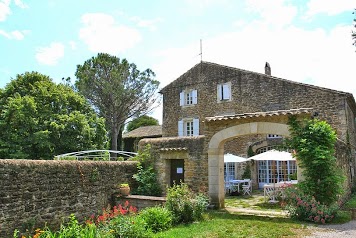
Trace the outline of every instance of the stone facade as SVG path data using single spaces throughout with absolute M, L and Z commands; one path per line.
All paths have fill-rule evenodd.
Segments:
M 345 165 L 349 170 L 355 167 L 356 134 L 355 129 L 356 103 L 352 94 L 291 81 L 268 75 L 206 62 L 201 62 L 161 90 L 163 97 L 163 112 L 162 139 L 154 140 L 145 139 L 142 144 L 154 143 L 157 161 L 156 165 L 161 175 L 162 186 L 166 186 L 169 173 L 167 160 L 172 159 L 183 158 L 187 163 L 186 170 L 184 175 L 192 188 L 208 186 L 211 203 L 219 207 L 224 207 L 223 155 L 225 151 L 242 156 L 246 155 L 248 146 L 254 144 L 254 151 L 260 146 L 268 145 L 268 142 L 264 139 L 267 134 L 290 136 L 287 124 L 289 115 L 295 115 L 299 117 L 317 117 L 322 120 L 326 120 L 336 131 L 339 140 L 350 144 L 352 149 L 349 155 L 351 162 Z M 203 139 L 195 149 L 196 142 L 188 137 L 181 137 L 183 133 L 197 135 Z M 167 141 L 172 143 L 167 149 Z M 192 170 L 195 177 L 192 177 Z
M 137 162 L 103 162 L 81 161 L 47 161 L 25 160 L 0 160 L 0 237 L 12 237 L 14 229 L 20 229 L 23 233 L 26 229 L 34 231 L 34 228 L 43 227 L 46 223 L 49 227 L 58 228 L 61 221 L 73 213 L 81 221 L 93 214 L 98 214 L 111 203 L 112 196 L 117 190 L 117 185 L 121 183 L 126 183 L 133 184 L 132 176 L 137 170 Z
M 271 111 L 294 109 L 301 108 L 312 108 L 314 112 L 318 112 L 318 118 L 325 120 L 335 128 L 340 139 L 346 140 L 347 131 L 351 124 L 355 125 L 356 105 L 352 94 L 291 81 L 263 74 L 220 65 L 206 62 L 201 62 L 161 90 L 163 97 L 163 122 L 162 129 L 163 137 L 178 136 L 178 121 L 183 118 L 199 118 L 200 124 L 200 135 L 204 134 L 205 126 L 204 121 L 206 117 L 222 115 L 233 115 L 243 113 L 247 113 Z M 180 106 L 180 93 L 184 90 L 197 90 L 197 105 Z M 223 101 L 218 101 L 217 96 L 217 85 L 223 83 L 231 83 L 231 100 Z M 354 128 L 353 134 L 350 138 L 351 144 L 356 145 L 356 136 Z

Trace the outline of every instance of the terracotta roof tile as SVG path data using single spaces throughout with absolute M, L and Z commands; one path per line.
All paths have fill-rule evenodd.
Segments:
M 232 120 L 234 120 L 257 117 L 265 117 L 279 115 L 292 115 L 303 114 L 304 113 L 308 114 L 312 113 L 313 108 L 302 108 L 298 109 L 281 110 L 275 111 L 260 112 L 250 113 L 246 113 L 231 115 L 227 115 L 210 117 L 206 117 L 204 120 L 208 122 L 213 121 Z
M 146 126 L 140 127 L 127 133 L 123 134 L 123 138 L 142 138 L 157 137 L 162 136 L 162 126 L 158 125 L 160 126 Z

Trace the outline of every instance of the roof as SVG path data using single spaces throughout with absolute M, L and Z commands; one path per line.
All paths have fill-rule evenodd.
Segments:
M 310 114 L 314 111 L 313 110 L 312 108 L 302 108 L 298 109 L 281 110 L 275 111 L 260 112 L 250 113 L 246 113 L 231 115 L 220 116 L 208 117 L 205 118 L 205 121 L 209 122 L 212 121 L 234 120 L 249 118 L 258 117 L 263 117 L 279 115 L 291 115 L 306 114 Z
M 161 137 L 162 135 L 162 126 L 160 125 L 156 126 L 146 126 L 140 127 L 131 131 L 127 133 L 123 134 L 123 138 L 144 138 L 157 137 Z

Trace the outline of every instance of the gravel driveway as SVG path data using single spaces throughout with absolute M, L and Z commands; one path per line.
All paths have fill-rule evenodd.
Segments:
M 356 220 L 354 220 L 347 223 L 342 224 L 326 225 L 322 225 L 315 227 L 310 228 L 316 231 L 310 236 L 304 237 L 307 238 L 356 238 Z

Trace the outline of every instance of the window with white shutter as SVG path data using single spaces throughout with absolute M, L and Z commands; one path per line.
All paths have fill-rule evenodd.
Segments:
M 229 82 L 227 83 L 217 85 L 217 95 L 218 101 L 230 101 L 231 99 L 231 83 Z
M 195 136 L 199 135 L 199 119 L 184 119 L 178 121 L 178 135 L 179 137 L 184 136 Z
M 185 90 L 180 93 L 180 106 L 194 105 L 197 104 L 197 90 Z

